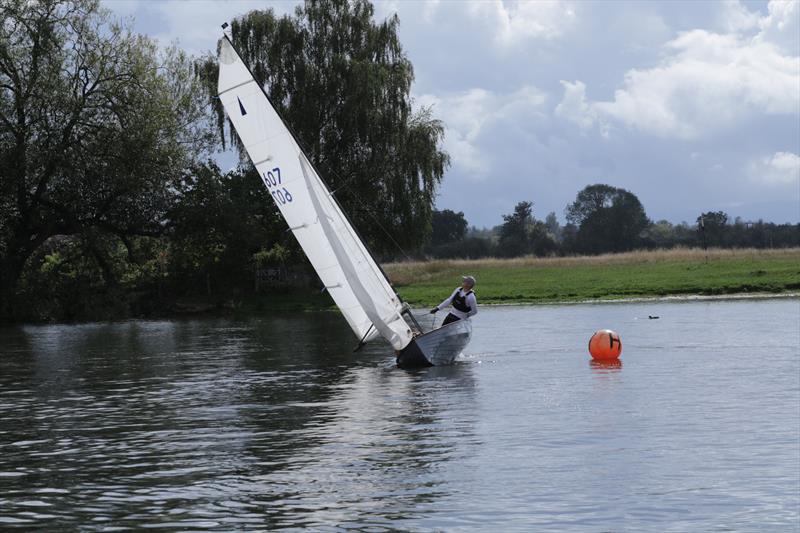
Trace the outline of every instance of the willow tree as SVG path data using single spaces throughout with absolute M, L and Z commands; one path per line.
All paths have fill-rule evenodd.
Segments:
M 397 253 L 396 243 L 408 250 L 418 249 L 430 235 L 433 203 L 437 189 L 450 158 L 439 146 L 443 136 L 443 126 L 426 107 L 414 112 L 410 91 L 414 77 L 412 65 L 403 51 L 397 35 L 399 19 L 393 16 L 382 22 L 375 22 L 373 6 L 367 0 L 309 0 L 291 16 L 277 17 L 272 10 L 254 11 L 231 22 L 232 41 L 276 107 L 357 227 L 376 251 L 385 254 Z M 234 133 L 226 127 L 222 107 L 216 99 L 216 111 L 220 134 L 242 150 Z M 202 67 L 210 87 L 216 88 L 216 68 L 212 58 Z
M 128 244 L 132 236 L 160 233 L 176 189 L 171 185 L 203 143 L 204 109 L 194 94 L 198 91 L 191 61 L 176 49 L 160 54 L 155 43 L 116 24 L 96 0 L 3 0 L 0 4 L 0 262 L 0 316 L 9 313 L 15 287 L 26 261 L 49 238 L 56 235 L 82 235 L 91 255 L 103 263 L 103 251 L 94 245 L 96 235 L 113 236 Z

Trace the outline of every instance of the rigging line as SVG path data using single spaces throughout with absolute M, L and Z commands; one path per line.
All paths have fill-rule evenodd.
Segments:
M 381 229 L 397 248 L 409 261 L 414 261 L 402 247 L 380 223 L 377 217 L 366 205 L 361 199 L 360 195 L 356 192 L 354 197 L 360 207 L 371 216 L 380 229 Z M 340 190 L 349 185 L 358 175 L 354 172 L 349 178 L 342 183 L 334 190 L 330 191 L 330 195 L 333 196 Z M 328 169 L 330 174 L 340 179 L 339 174 L 332 169 Z
M 368 214 L 372 217 L 376 224 L 386 235 L 391 241 L 398 249 L 409 261 L 414 261 L 402 247 L 383 226 L 378 219 L 376 215 L 363 204 L 359 198 L 359 204 L 364 210 Z
M 354 172 L 351 176 L 337 187 L 330 192 L 331 195 L 335 195 L 339 190 L 349 185 L 357 176 Z M 338 178 L 340 178 L 338 174 L 334 172 L 330 172 L 332 174 Z
M 377 225 L 386 235 L 397 248 L 409 261 L 414 261 L 403 248 L 380 223 L 377 217 L 366 205 L 361 199 L 361 198 L 357 191 L 353 196 L 357 203 L 366 213 L 370 215 Z M 329 195 L 334 196 L 339 191 L 347 186 L 358 177 L 358 174 L 352 173 L 349 178 L 348 178 L 336 188 L 330 191 Z M 327 173 L 341 180 L 340 176 L 334 169 L 329 168 Z

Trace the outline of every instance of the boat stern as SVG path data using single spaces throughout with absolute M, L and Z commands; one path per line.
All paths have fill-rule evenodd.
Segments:
M 416 340 L 412 340 L 408 345 L 397 353 L 396 360 L 397 366 L 402 368 L 425 367 L 433 366 L 433 364 L 427 359 L 417 343 Z
M 464 319 L 443 326 L 437 329 L 416 337 L 404 348 L 397 355 L 397 366 L 404 367 L 438 366 L 451 364 L 470 341 L 472 332 L 472 326 L 469 319 Z

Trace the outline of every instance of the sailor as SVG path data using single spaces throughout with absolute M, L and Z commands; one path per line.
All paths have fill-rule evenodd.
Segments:
M 475 278 L 472 276 L 463 276 L 461 287 L 456 288 L 453 293 L 438 306 L 432 309 L 429 313 L 434 314 L 442 308 L 452 304 L 452 309 L 444 320 L 442 325 L 446 325 L 455 321 L 473 316 L 477 313 L 477 302 L 473 289 L 475 285 Z

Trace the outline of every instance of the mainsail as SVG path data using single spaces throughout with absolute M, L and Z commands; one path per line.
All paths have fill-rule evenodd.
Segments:
M 357 336 L 365 341 L 379 334 L 389 341 L 396 350 L 401 350 L 412 341 L 412 331 L 402 316 L 403 304 L 328 190 L 300 148 L 297 142 L 227 38 L 223 38 L 219 46 L 219 72 L 218 91 L 220 99 L 249 156 L 287 223 L 334 301 Z

